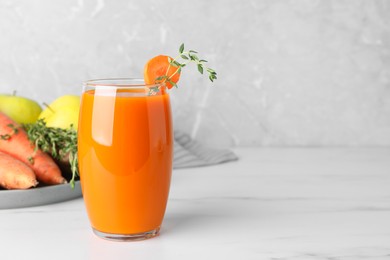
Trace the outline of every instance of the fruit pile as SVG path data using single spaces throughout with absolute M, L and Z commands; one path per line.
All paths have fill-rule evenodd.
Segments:
M 71 178 L 65 174 L 71 169 L 69 161 L 74 160 L 69 153 L 70 149 L 77 150 L 77 145 L 76 141 L 79 109 L 80 105 L 80 96 L 68 95 L 60 97 L 42 110 L 41 106 L 35 101 L 27 98 L 14 95 L 0 95 L 0 187 L 7 189 L 26 189 L 38 186 L 38 184 L 43 185 L 63 184 L 69 181 L 74 182 L 74 176 Z M 51 139 L 55 140 L 50 143 L 50 147 L 40 145 L 47 143 Z M 63 149 L 64 146 L 69 149 Z

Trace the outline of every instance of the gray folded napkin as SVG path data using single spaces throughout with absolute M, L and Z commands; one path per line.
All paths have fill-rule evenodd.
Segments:
M 223 149 L 216 149 L 208 147 L 193 139 L 188 135 L 184 133 L 179 131 L 175 131 L 174 136 L 174 154 L 173 167 L 174 169 L 212 165 L 237 160 L 238 158 L 232 151 Z

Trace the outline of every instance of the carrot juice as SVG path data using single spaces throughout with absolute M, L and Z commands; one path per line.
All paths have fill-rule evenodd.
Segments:
M 124 83 L 103 80 L 87 82 L 84 86 L 81 103 L 78 136 L 78 155 L 81 185 L 85 204 L 92 227 L 95 233 L 104 238 L 118 240 L 134 240 L 152 237 L 158 234 L 165 212 L 170 185 L 173 151 L 173 135 L 170 103 L 169 96 L 162 87 L 157 91 L 152 91 L 137 81 L 129 80 Z

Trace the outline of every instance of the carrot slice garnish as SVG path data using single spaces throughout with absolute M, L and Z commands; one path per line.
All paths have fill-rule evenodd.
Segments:
M 174 86 L 177 87 L 177 82 L 179 81 L 180 75 L 182 68 L 191 63 L 195 63 L 195 64 L 200 74 L 207 74 L 211 82 L 217 79 L 217 73 L 211 68 L 204 66 L 207 61 L 198 57 L 198 52 L 193 50 L 185 51 L 184 44 L 181 44 L 179 48 L 179 53 L 174 59 L 170 56 L 162 55 L 157 56 L 149 60 L 146 64 L 144 68 L 144 80 L 146 84 L 154 84 L 158 83 L 163 85 L 170 89 Z M 151 87 L 150 86 L 151 94 L 158 92 L 161 86 Z
M 180 67 L 176 66 L 172 64 L 173 58 L 165 55 L 159 55 L 149 60 L 146 64 L 144 70 L 144 79 L 146 84 L 153 84 L 160 83 L 165 85 L 169 89 L 176 85 L 179 80 L 180 76 Z

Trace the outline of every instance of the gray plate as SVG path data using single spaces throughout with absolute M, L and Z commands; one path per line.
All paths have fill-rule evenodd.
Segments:
M 73 190 L 69 184 L 54 185 L 52 186 L 41 187 L 25 190 L 0 190 L 0 209 L 6 209 L 27 207 L 44 205 L 54 203 L 60 202 L 77 198 L 82 196 L 81 192 L 80 181 L 76 181 L 74 189 Z

